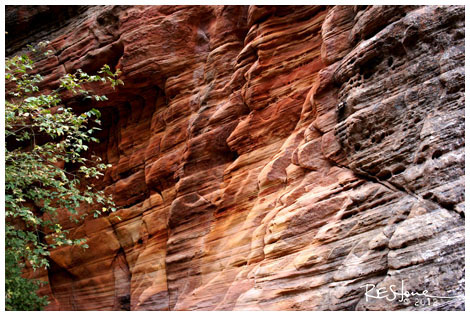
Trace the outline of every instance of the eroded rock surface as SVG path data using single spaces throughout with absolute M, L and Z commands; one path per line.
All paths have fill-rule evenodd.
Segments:
M 75 237 L 87 237 L 91 249 L 63 248 L 51 252 L 52 268 L 38 276 L 50 282 L 43 291 L 52 301 L 48 308 L 52 310 L 435 310 L 464 309 L 464 6 L 139 6 L 121 7 L 95 6 L 79 10 L 59 27 L 49 27 L 47 37 L 55 54 L 39 62 L 41 72 L 48 77 L 45 86 L 53 89 L 59 76 L 79 68 L 93 73 L 104 63 L 121 69 L 125 85 L 114 91 L 101 88 L 110 98 L 106 103 L 90 104 L 72 98 L 68 102 L 78 110 L 98 105 L 104 117 L 100 144 L 92 149 L 113 166 L 99 183 L 113 194 L 120 210 L 106 217 L 88 219 L 78 227 L 69 225 Z M 408 291 L 428 291 L 431 295 L 450 298 L 419 302 L 365 298 L 365 285 L 399 289 L 403 281 Z M 10 25 L 21 26 L 24 21 L 13 18 L 29 8 L 23 6 L 10 14 Z

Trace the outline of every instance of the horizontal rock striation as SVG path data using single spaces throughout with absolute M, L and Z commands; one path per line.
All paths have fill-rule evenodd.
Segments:
M 76 238 L 87 237 L 89 250 L 66 247 L 51 252 L 51 268 L 35 275 L 50 282 L 41 292 L 50 296 L 49 310 L 464 310 L 464 36 L 464 6 L 93 6 L 70 11 L 62 24 L 29 34 L 29 39 L 47 37 L 54 55 L 39 61 L 40 72 L 46 76 L 45 88 L 53 89 L 61 75 L 79 68 L 92 73 L 105 63 L 122 70 L 124 85 L 114 91 L 100 87 L 110 100 L 96 105 L 72 98 L 66 101 L 78 111 L 98 106 L 103 114 L 102 142 L 91 149 L 113 165 L 99 184 L 112 194 L 120 210 L 108 216 L 89 218 L 79 225 L 65 224 Z M 407 291 L 426 291 L 434 296 L 454 298 L 401 301 L 365 297 L 366 286 L 401 288 L 403 281 Z M 48 16 L 47 9 L 31 12 L 29 7 L 7 8 L 7 26 L 23 27 L 32 20 L 19 13 L 28 11 L 31 16 Z M 22 42 L 18 39 L 10 45 L 17 51 Z

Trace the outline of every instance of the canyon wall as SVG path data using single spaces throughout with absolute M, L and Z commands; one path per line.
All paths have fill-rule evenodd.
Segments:
M 48 39 L 54 54 L 37 62 L 40 71 L 46 78 L 44 89 L 56 88 L 60 76 L 80 68 L 92 74 L 105 63 L 121 70 L 125 85 L 114 89 L 98 87 L 110 100 L 95 104 L 71 97 L 65 102 L 79 111 L 97 106 L 102 113 L 103 129 L 98 136 L 101 142 L 90 149 L 112 165 L 98 185 L 114 196 L 119 211 L 99 218 L 90 217 L 78 225 L 62 220 L 74 238 L 87 238 L 90 248 L 64 247 L 51 252 L 51 269 L 34 274 L 49 283 L 40 292 L 49 296 L 51 310 L 464 310 L 464 106 L 464 6 L 98 6 L 55 9 L 7 6 L 7 34 L 7 54 L 20 52 L 25 43 Z M 375 299 L 364 295 L 371 286 L 427 292 L 438 297 L 424 302 Z M 50 24 L 51 15 L 63 17 Z M 12 36 L 22 30 L 25 37 Z

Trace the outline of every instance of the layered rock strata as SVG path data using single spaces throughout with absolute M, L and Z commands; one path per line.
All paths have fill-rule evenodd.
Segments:
M 113 165 L 99 184 L 113 195 L 120 210 L 108 216 L 89 218 L 79 225 L 63 222 L 76 238 L 88 238 L 89 250 L 66 246 L 51 253 L 51 269 L 36 275 L 50 283 L 41 291 L 50 297 L 49 310 L 464 310 L 464 6 L 136 6 L 122 7 L 96 6 L 77 9 L 64 23 L 41 30 L 41 39 L 49 39 L 54 55 L 39 61 L 40 72 L 46 76 L 45 88 L 54 88 L 60 76 L 79 68 L 92 73 L 105 63 L 122 70 L 123 87 L 112 90 L 100 87 L 110 100 L 96 105 L 72 98 L 66 101 L 78 111 L 98 106 L 104 116 L 100 144 L 90 149 Z M 454 297 L 406 302 L 365 297 L 366 286 L 400 289 L 403 281 L 407 291 L 427 291 L 434 296 Z M 31 8 L 7 8 L 7 25 L 22 26 L 21 14 Z

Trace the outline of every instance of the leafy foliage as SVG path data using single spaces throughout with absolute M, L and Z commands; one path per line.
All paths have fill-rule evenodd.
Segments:
M 100 112 L 94 108 L 79 115 L 62 103 L 61 94 L 67 92 L 84 98 L 99 101 L 107 100 L 106 96 L 94 95 L 84 87 L 96 82 L 109 84 L 113 87 L 124 83 L 118 79 L 119 70 L 113 73 L 107 64 L 95 75 L 90 75 L 80 70 L 73 74 L 67 74 L 60 79 L 60 87 L 49 93 L 41 93 L 39 86 L 44 77 L 34 71 L 34 62 L 27 54 L 6 59 L 5 66 L 6 91 L 5 110 L 5 205 L 6 225 L 5 229 L 6 301 L 6 310 L 36 310 L 44 307 L 48 300 L 35 295 L 39 285 L 38 281 L 22 278 L 22 272 L 25 267 L 36 269 L 48 266 L 49 250 L 65 245 L 87 247 L 85 239 L 70 240 L 67 230 L 63 229 L 58 220 L 59 212 L 69 214 L 71 220 L 77 222 L 88 214 L 78 215 L 78 209 L 84 205 L 98 206 L 94 213 L 95 217 L 108 210 L 115 211 L 114 204 L 109 196 L 102 191 L 97 190 L 90 180 L 102 176 L 105 169 L 111 166 L 103 163 L 100 158 L 92 155 L 86 159 L 84 154 L 88 151 L 90 142 L 99 142 L 93 135 L 100 123 Z M 67 165 L 73 165 L 74 172 L 65 170 Z M 39 51 L 31 47 L 33 54 L 39 54 Z
M 40 282 L 36 280 L 31 280 L 23 278 L 22 273 L 22 266 L 18 264 L 12 251 L 7 251 L 5 258 L 6 273 L 5 284 L 6 293 L 5 308 L 7 310 L 40 310 L 48 304 L 47 297 L 39 297 L 36 293 L 40 286 Z

